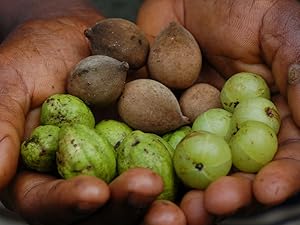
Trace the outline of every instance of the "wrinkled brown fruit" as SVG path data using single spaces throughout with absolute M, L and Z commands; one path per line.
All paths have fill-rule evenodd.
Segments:
M 118 111 L 122 119 L 131 127 L 147 132 L 151 132 L 159 134 L 162 134 L 178 128 L 183 125 L 189 123 L 188 118 L 183 115 L 180 109 L 178 101 L 172 92 L 164 85 L 154 80 L 148 79 L 139 79 L 127 83 L 124 88 L 124 90 L 119 100 L 118 107 Z
M 202 57 L 200 49 L 196 41 L 190 32 L 178 23 L 172 22 L 169 26 L 164 29 L 155 39 L 150 49 L 147 65 L 148 65 L 150 76 L 154 79 L 159 81 L 171 89 L 184 89 L 193 85 L 199 76 L 202 64 Z
M 108 18 L 110 19 L 105 19 L 98 22 L 93 26 L 85 30 L 85 36 L 89 39 L 91 46 L 91 50 L 93 55 L 106 55 L 122 61 L 128 62 L 131 69 L 136 69 L 140 68 L 145 65 L 149 50 L 149 43 L 144 33 L 135 24 L 130 21 L 124 19 L 118 18 Z
M 90 56 L 80 61 L 73 70 L 68 78 L 67 90 L 70 94 L 78 97 L 82 99 L 86 104 L 90 105 L 103 107 L 114 103 L 121 94 L 125 84 L 127 73 L 129 67 L 127 62 L 121 62 L 113 58 L 107 56 L 101 55 L 93 55 L 95 56 Z

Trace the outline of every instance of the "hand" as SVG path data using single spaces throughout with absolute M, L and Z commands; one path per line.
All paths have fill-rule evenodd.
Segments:
M 196 222 L 195 208 L 190 206 L 194 204 L 201 208 L 203 215 L 207 215 L 207 211 L 214 215 L 228 215 L 248 205 L 256 199 L 260 203 L 267 206 L 280 204 L 300 190 L 299 173 L 300 163 L 299 159 L 300 137 L 300 110 L 299 106 L 300 96 L 300 2 L 295 0 L 259 1 L 242 0 L 238 1 L 211 1 L 197 0 L 193 1 L 173 0 L 160 1 L 156 0 L 146 0 L 138 13 L 137 23 L 145 32 L 148 36 L 150 41 L 154 39 L 157 34 L 172 21 L 176 21 L 182 24 L 194 35 L 200 46 L 206 63 L 199 78 L 200 80 L 211 83 L 220 88 L 224 82 L 221 78 L 227 78 L 234 73 L 245 71 L 257 73 L 264 77 L 273 91 L 273 99 L 279 108 L 282 120 L 281 129 L 279 135 L 279 148 L 275 159 L 266 166 L 254 177 L 244 179 L 242 186 L 238 186 L 236 182 L 231 182 L 233 178 L 226 178 L 214 183 L 205 191 L 192 191 L 183 199 L 182 208 L 186 215 L 189 224 L 205 224 L 210 222 Z M 233 193 L 238 201 L 232 203 Z
M 20 143 L 39 122 L 39 108 L 44 100 L 52 94 L 65 92 L 66 78 L 73 66 L 83 58 L 90 54 L 87 40 L 86 40 L 82 31 L 102 18 L 98 13 L 90 9 L 83 9 L 79 14 L 68 16 L 51 18 L 35 19 L 22 24 L 1 43 L 0 50 L 0 128 L 0 149 L 1 153 L 0 162 L 0 183 L 2 202 L 9 208 L 17 212 L 30 224 L 78 224 L 82 225 L 89 224 L 135 224 L 139 223 L 160 225 L 177 224 L 185 224 L 185 218 L 179 207 L 168 201 L 153 201 L 162 192 L 163 186 L 161 178 L 149 170 L 143 169 L 136 169 L 128 171 L 117 178 L 109 185 L 94 177 L 82 176 L 67 180 L 58 179 L 53 176 L 26 171 L 19 171 L 15 176 L 19 154 Z M 147 217 L 143 218 L 148 209 Z

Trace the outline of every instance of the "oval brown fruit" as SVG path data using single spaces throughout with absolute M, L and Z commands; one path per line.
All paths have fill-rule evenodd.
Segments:
M 202 57 L 200 49 L 195 39 L 191 33 L 181 25 L 175 22 L 172 22 L 156 37 L 150 49 L 147 65 L 148 65 L 150 76 L 154 79 L 159 81 L 168 87 L 174 89 L 184 89 L 189 87 L 196 82 L 201 70 L 202 62 Z
M 118 103 L 118 111 L 121 117 L 127 124 L 133 128 L 147 132 L 162 134 L 178 128 L 183 125 L 189 123 L 189 119 L 183 115 L 180 109 L 179 104 L 175 96 L 169 88 L 155 80 L 147 79 L 138 79 L 133 81 L 126 83 L 122 94 Z
M 136 69 L 140 68 L 145 65 L 149 50 L 149 43 L 145 35 L 142 31 L 137 25 L 130 21 L 125 19 L 119 18 L 108 18 L 98 22 L 93 26 L 85 30 L 85 35 L 89 40 L 91 44 L 91 50 L 93 55 L 106 55 L 112 57 L 121 61 L 127 61 L 131 69 Z

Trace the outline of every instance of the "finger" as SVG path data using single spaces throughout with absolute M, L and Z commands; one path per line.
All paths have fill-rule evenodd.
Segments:
M 151 206 L 145 217 L 143 223 L 140 225 L 185 225 L 187 224 L 185 216 L 182 210 L 175 204 L 169 201 L 163 200 L 156 200 Z
M 94 215 L 88 219 L 78 224 L 82 225 L 94 224 L 113 225 L 118 224 L 129 225 L 138 224 L 142 219 L 148 209 L 152 203 L 163 190 L 163 183 L 161 177 L 148 169 L 140 168 L 131 169 L 123 173 L 118 177 L 114 180 L 109 185 L 111 193 L 111 198 L 109 204 L 102 208 Z
M 187 223 L 189 225 L 209 225 L 213 223 L 213 215 L 209 213 L 206 209 L 204 205 L 204 192 L 200 190 L 193 190 L 186 193 L 180 203 L 180 207 L 183 211 L 186 217 Z
M 27 221 L 31 224 L 43 224 L 48 225 L 65 224 L 69 224 L 92 213 L 98 208 L 104 205 L 109 200 L 110 193 L 108 185 L 100 179 L 90 176 L 80 176 L 72 178 L 68 180 L 57 179 L 54 177 L 37 173 L 24 172 L 19 174 L 13 186 L 12 197 L 15 211 L 17 211 Z
M 170 22 L 175 21 L 183 24 L 183 12 L 184 10 L 183 1 L 169 0 L 162 1 L 158 0 L 145 0 L 141 6 L 138 13 L 136 22 L 139 27 L 144 31 L 147 36 L 148 40 L 152 43 L 154 39 L 161 30 L 167 26 Z
M 300 32 L 299 28 L 300 24 L 300 5 L 299 1 L 292 0 L 288 1 L 282 0 L 276 2 L 267 12 L 264 18 L 261 29 L 261 45 L 263 53 L 267 62 L 271 68 L 277 85 L 283 95 L 287 96 L 290 108 L 295 121 L 298 126 L 300 125 L 300 111 L 297 103 L 300 101 L 300 86 L 299 82 L 300 78 Z
M 256 200 L 265 205 L 277 205 L 283 202 L 296 193 L 300 191 L 300 161 L 286 158 L 277 160 L 271 162 L 260 170 L 256 176 L 253 185 L 253 190 Z
M 23 135 L 24 124 L 25 118 L 25 114 L 29 107 L 29 94 L 28 94 L 20 76 L 19 77 L 16 71 L 9 67 L 5 67 L 6 61 L 3 57 L 0 56 L 0 95 L 1 99 L 0 104 L 0 173 L 0 192 L 3 191 L 4 187 L 8 185 L 12 178 L 15 174 L 18 162 L 19 156 L 19 147 L 21 139 Z
M 204 193 L 204 203 L 205 207 L 209 213 L 216 215 L 222 216 L 227 215 L 231 215 L 241 209 L 246 207 L 250 205 L 253 199 L 252 192 L 252 179 L 249 179 L 249 177 L 238 175 L 232 176 L 225 176 L 218 179 L 212 183 L 208 186 Z
M 273 97 L 273 100 L 279 110 L 279 111 L 281 118 L 281 126 L 278 135 L 279 148 L 273 160 L 287 158 L 293 159 L 300 160 L 300 153 L 299 149 L 300 143 L 300 128 L 297 126 L 292 118 L 286 101 L 282 96 L 278 95 L 278 96 Z

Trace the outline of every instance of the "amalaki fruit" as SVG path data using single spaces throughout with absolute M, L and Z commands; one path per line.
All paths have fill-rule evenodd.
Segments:
M 231 168 L 232 164 L 232 160 L 231 151 L 226 141 L 221 137 L 211 133 L 204 131 L 193 131 L 182 140 L 177 146 L 174 153 L 173 162 L 175 170 L 177 175 L 184 184 L 189 187 L 199 189 L 205 189 L 211 182 L 215 181 L 219 177 L 227 175 Z

